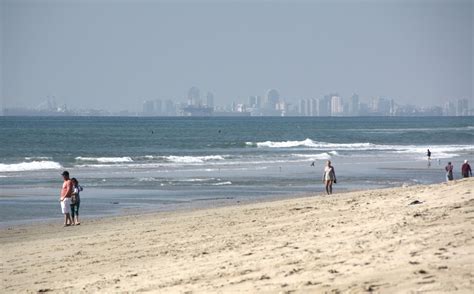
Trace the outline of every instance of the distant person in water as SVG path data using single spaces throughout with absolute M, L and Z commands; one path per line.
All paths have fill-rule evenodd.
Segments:
M 80 193 L 83 189 L 79 184 L 79 183 L 76 178 L 72 178 L 71 180 L 73 185 L 73 192 L 71 198 L 71 206 L 70 204 L 71 210 L 71 215 L 72 223 L 76 225 L 80 225 L 79 217 L 80 197 Z
M 463 165 L 461 169 L 462 175 L 465 178 L 472 177 L 472 171 L 470 166 L 468 160 L 465 160 Z
M 328 160 L 324 170 L 323 179 L 323 181 L 325 184 L 326 191 L 328 195 L 332 194 L 332 184 L 335 183 L 336 183 L 336 177 L 334 168 L 331 164 L 331 162 L 332 161 Z
M 427 154 L 428 160 L 431 160 L 431 152 L 428 148 L 427 150 Z
M 60 194 L 60 200 L 62 213 L 64 214 L 64 226 L 69 226 L 72 224 L 72 220 L 70 215 L 71 211 L 71 198 L 73 191 L 73 186 L 71 181 L 69 177 L 69 172 L 64 170 L 62 174 L 63 178 L 63 183 L 62 188 Z
M 448 181 L 452 181 L 453 179 L 453 170 L 454 168 L 452 164 L 450 163 L 452 162 L 448 162 L 447 166 L 445 167 L 446 175 L 446 180 Z

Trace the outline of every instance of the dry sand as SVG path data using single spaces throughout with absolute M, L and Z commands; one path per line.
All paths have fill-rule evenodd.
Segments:
M 384 189 L 234 206 L 194 211 L 108 218 L 85 221 L 81 226 L 63 228 L 59 218 L 57 223 L 1 229 L 1 292 L 166 292 L 259 292 L 279 293 L 294 292 L 379 292 L 384 293 L 401 292 L 448 292 L 473 293 L 474 289 L 474 178 L 435 185 Z M 408 205 L 417 199 L 422 204 Z

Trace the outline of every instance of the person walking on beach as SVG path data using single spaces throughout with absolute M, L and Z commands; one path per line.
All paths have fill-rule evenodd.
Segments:
M 445 167 L 446 173 L 446 180 L 448 181 L 452 181 L 453 179 L 453 170 L 454 168 L 452 164 L 450 163 L 452 162 L 448 162 L 447 166 Z
M 324 170 L 323 179 L 323 183 L 325 183 L 325 185 L 326 191 L 328 195 L 332 194 L 332 184 L 335 183 L 336 183 L 336 177 L 335 173 L 334 168 L 331 164 L 331 162 L 332 161 L 328 160 Z
M 468 178 L 470 175 L 472 178 L 472 171 L 470 166 L 468 160 L 464 160 L 464 164 L 463 164 L 461 169 L 462 173 L 462 175 L 464 178 Z
M 71 179 L 73 187 L 73 190 L 71 198 L 71 206 L 70 204 L 71 210 L 71 215 L 72 223 L 76 225 L 80 225 L 79 217 L 80 197 L 80 193 L 83 189 L 79 184 L 76 178 Z
M 428 160 L 431 160 L 431 152 L 428 148 L 427 150 L 427 154 Z
M 69 172 L 67 171 L 63 171 L 62 175 L 64 180 L 60 194 L 60 200 L 62 213 L 64 214 L 64 226 L 69 226 L 72 224 L 71 215 L 70 217 L 71 209 L 71 198 L 73 190 L 73 186 L 71 181 L 69 177 Z

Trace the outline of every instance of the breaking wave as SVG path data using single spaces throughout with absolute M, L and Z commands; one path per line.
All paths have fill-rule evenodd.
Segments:
M 344 149 L 370 149 L 375 148 L 376 145 L 369 143 L 336 143 L 318 142 L 308 138 L 302 141 L 275 141 L 255 142 L 257 143 L 251 142 L 246 142 L 246 146 L 254 146 L 262 148 L 266 147 L 267 148 L 284 148 L 305 147 L 327 149 L 335 148 Z
M 130 157 L 76 157 L 75 159 L 78 161 L 84 161 L 104 163 L 116 163 L 133 162 L 132 158 Z
M 35 161 L 31 162 L 24 162 L 13 164 L 0 164 L 0 172 L 10 172 L 29 171 L 42 170 L 61 169 L 62 167 L 59 163 L 52 161 Z
M 209 161 L 217 161 L 226 159 L 222 156 L 218 155 L 211 155 L 209 156 L 163 156 L 164 159 L 169 162 L 178 163 L 203 163 Z

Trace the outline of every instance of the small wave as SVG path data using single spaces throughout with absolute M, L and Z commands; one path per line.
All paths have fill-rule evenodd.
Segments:
M 190 179 L 183 179 L 179 181 L 186 182 L 204 182 L 216 180 L 213 178 L 192 178 Z
M 146 177 L 142 178 L 138 178 L 138 181 L 141 182 L 150 182 L 159 181 L 158 179 L 151 177 Z
M 32 162 L 25 162 L 13 164 L 0 164 L 0 172 L 12 172 L 25 171 L 44 170 L 57 169 L 61 169 L 62 167 L 59 163 L 52 161 L 34 161 Z
M 232 182 L 231 181 L 228 181 L 224 182 L 220 182 L 212 184 L 214 186 L 230 185 L 232 185 Z
M 329 153 L 323 152 L 325 153 L 315 154 L 292 154 L 293 156 L 301 158 L 306 158 L 309 160 L 327 160 L 331 159 L 331 154 Z
M 246 145 L 251 146 L 271 148 L 284 148 L 305 147 L 327 149 L 331 149 L 335 148 L 344 149 L 366 149 L 375 148 L 376 145 L 369 143 L 334 143 L 320 142 L 314 141 L 308 138 L 302 141 L 282 141 L 278 142 L 272 141 L 259 142 L 255 143 L 251 142 L 246 142 Z
M 32 157 L 26 157 L 23 159 L 28 160 L 39 160 L 43 161 L 45 160 L 49 160 L 53 159 L 50 157 L 38 156 L 34 156 Z
M 212 155 L 208 156 L 167 156 L 161 157 L 170 162 L 177 163 L 202 163 L 208 161 L 213 161 L 224 160 L 224 157 L 219 155 Z
M 426 146 L 404 145 L 397 146 L 391 146 L 394 153 L 410 153 L 425 154 L 428 148 L 432 153 L 432 158 L 440 154 L 447 154 L 457 152 L 466 152 L 474 151 L 474 146 L 470 145 L 436 145 Z
M 132 158 L 128 157 L 76 157 L 75 159 L 78 161 L 93 161 L 101 163 L 116 163 L 133 162 Z

